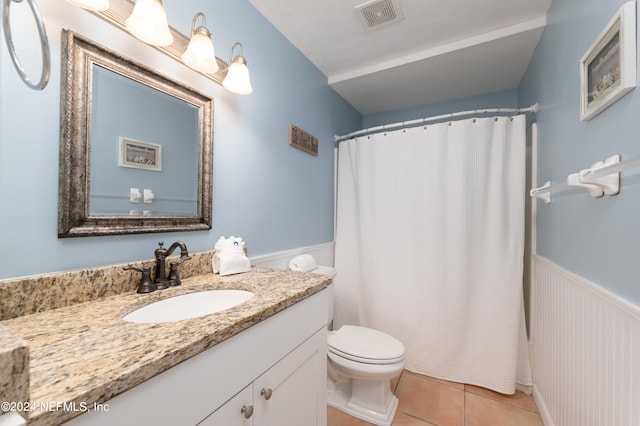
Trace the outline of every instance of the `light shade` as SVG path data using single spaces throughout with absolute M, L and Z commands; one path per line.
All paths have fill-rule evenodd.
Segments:
M 75 5 L 88 10 L 97 11 L 103 11 L 108 9 L 110 5 L 108 0 L 66 0 Z
M 241 94 L 249 94 L 253 91 L 250 80 L 249 72 L 246 59 L 242 55 L 242 45 L 237 42 L 231 47 L 231 52 L 228 71 L 222 83 L 225 88 L 234 93 Z M 231 60 L 231 57 L 233 50 L 236 46 L 240 46 L 241 52 L 240 54 Z
M 198 71 L 205 73 L 216 73 L 219 68 L 217 63 L 213 44 L 209 30 L 205 27 L 206 23 L 204 15 L 201 12 L 195 15 L 192 24 L 192 36 L 188 46 L 181 58 L 186 65 Z M 196 27 L 196 22 L 198 17 L 202 17 L 202 26 Z
M 126 21 L 125 24 L 128 30 L 137 38 L 149 44 L 159 46 L 167 46 L 173 44 L 173 37 L 169 29 L 165 12 L 161 0 L 137 0 L 133 11 Z

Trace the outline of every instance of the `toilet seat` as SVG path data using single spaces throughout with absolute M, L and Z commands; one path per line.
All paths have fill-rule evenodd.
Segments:
M 336 348 L 329 347 L 329 351 L 330 353 L 345 359 L 364 364 L 369 364 L 382 365 L 393 364 L 404 361 L 404 356 L 399 357 L 391 359 L 384 359 L 366 358 L 354 356 L 340 351 L 335 349 Z
M 364 327 L 345 325 L 333 334 L 329 335 L 327 341 L 330 352 L 338 356 L 357 362 L 368 364 L 391 364 L 402 362 L 405 356 L 405 349 L 403 344 L 395 338 L 377 330 Z

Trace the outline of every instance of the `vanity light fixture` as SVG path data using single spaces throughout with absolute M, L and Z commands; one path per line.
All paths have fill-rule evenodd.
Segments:
M 198 71 L 205 73 L 216 73 L 219 69 L 215 55 L 214 48 L 210 32 L 206 27 L 206 18 L 204 14 L 200 12 L 193 17 L 191 32 L 191 38 L 188 46 L 181 58 L 186 65 Z M 197 19 L 202 17 L 202 25 L 196 27 Z
M 116 27 L 128 32 L 137 38 L 154 47 L 169 57 L 190 67 L 234 93 L 239 94 L 250 94 L 253 90 L 251 84 L 246 60 L 243 55 L 243 45 L 239 42 L 235 42 L 231 47 L 228 64 L 215 56 L 211 33 L 206 27 L 206 19 L 203 13 L 197 13 L 192 20 L 191 38 L 168 26 L 166 13 L 161 0 L 66 0 L 72 3 L 89 10 L 93 14 Z M 99 9 L 95 6 L 88 6 L 103 2 L 100 7 L 107 5 L 107 9 Z M 239 54 L 234 57 L 234 50 L 239 47 Z M 202 53 L 202 45 L 206 45 L 206 53 Z M 196 24 L 201 16 L 202 20 L 200 27 Z
M 249 71 L 247 66 L 247 62 L 243 55 L 243 45 L 239 42 L 235 42 L 232 46 L 230 51 L 229 62 L 227 73 L 222 83 L 223 86 L 230 91 L 237 94 L 249 94 L 253 91 L 250 80 Z M 234 57 L 233 56 L 233 52 L 236 46 L 240 46 L 240 54 Z
M 66 0 L 75 5 L 88 10 L 95 11 L 104 11 L 109 9 L 110 5 L 109 0 Z
M 132 14 L 126 20 L 125 25 L 129 32 L 137 38 L 149 44 L 156 46 L 167 46 L 173 44 L 173 37 L 168 26 L 166 14 L 161 0 L 136 0 Z

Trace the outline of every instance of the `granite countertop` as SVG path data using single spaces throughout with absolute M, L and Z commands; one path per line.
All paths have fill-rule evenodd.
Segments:
M 185 360 L 246 329 L 325 288 L 332 280 L 328 276 L 255 267 L 250 272 L 223 277 L 215 274 L 206 274 L 184 279 L 181 286 L 146 294 L 128 293 L 6 320 L 0 323 L 28 344 L 30 355 L 30 403 L 35 408 L 41 403 L 64 403 L 92 407 L 94 403 L 102 403 Z M 180 294 L 219 288 L 230 288 L 252 291 L 256 296 L 233 308 L 198 318 L 169 323 L 143 324 L 125 322 L 120 317 L 154 301 Z M 82 413 L 82 411 L 33 409 L 30 414 L 29 425 L 46 425 L 59 424 Z

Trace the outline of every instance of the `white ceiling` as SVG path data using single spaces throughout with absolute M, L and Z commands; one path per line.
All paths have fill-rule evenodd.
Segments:
M 366 28 L 355 8 L 370 1 L 360 0 L 249 0 L 253 5 L 294 45 L 326 75 L 331 86 L 363 115 L 517 88 L 538 42 L 546 23 L 546 15 L 552 0 L 397 0 L 402 17 L 400 21 L 370 29 Z

